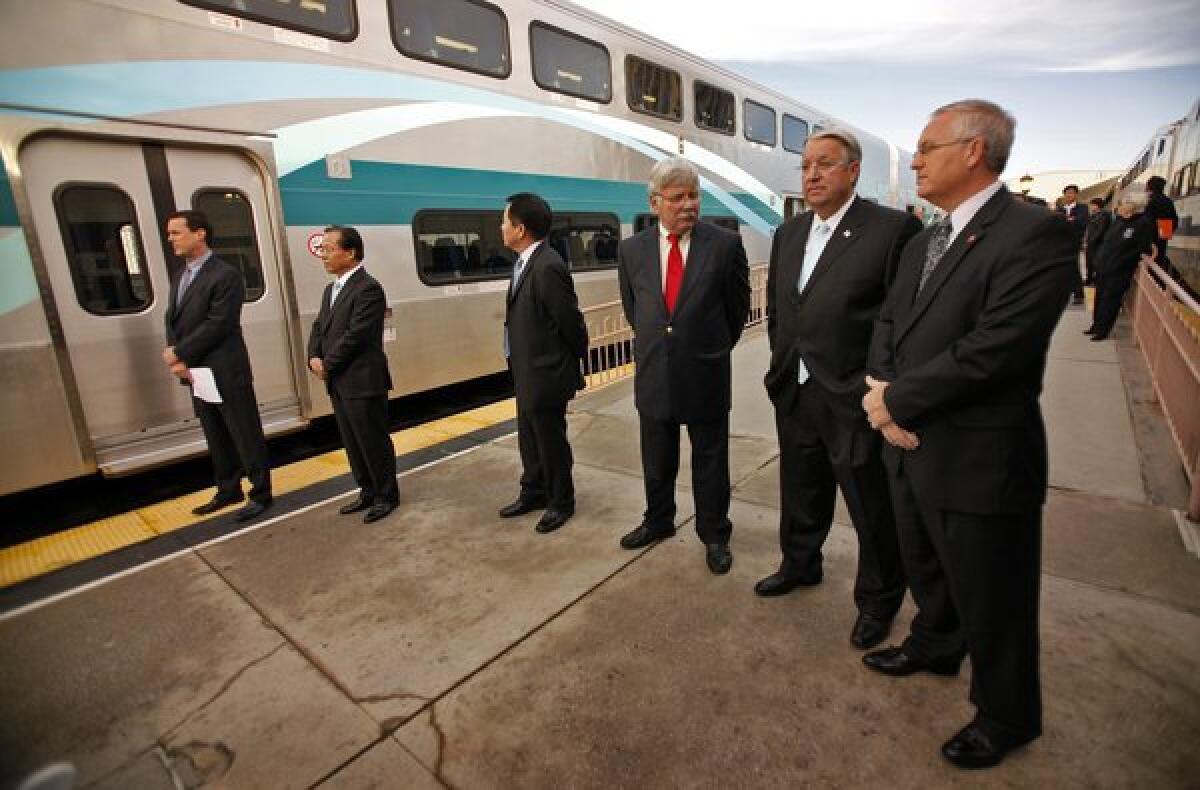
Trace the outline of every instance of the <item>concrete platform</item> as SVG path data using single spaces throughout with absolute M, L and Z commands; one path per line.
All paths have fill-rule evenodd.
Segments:
M 680 535 L 643 552 L 623 552 L 616 540 L 640 520 L 643 503 L 631 382 L 581 398 L 569 419 L 577 462 L 578 515 L 552 536 L 534 533 L 535 514 L 505 522 L 494 514 L 515 493 L 519 459 L 510 437 L 403 476 L 401 509 L 373 526 L 336 515 L 336 501 L 0 621 L 0 788 L 51 759 L 68 759 L 79 768 L 82 787 L 334 787 L 338 788 L 939 786 L 1195 787 L 1200 763 L 1200 565 L 1184 551 L 1169 511 L 1147 503 L 1117 356 L 1111 349 L 1079 343 L 1082 316 L 1069 311 L 1054 344 L 1045 398 L 1054 486 L 1046 512 L 1042 620 L 1046 736 L 992 771 L 968 776 L 942 762 L 937 746 L 970 716 L 966 677 L 888 679 L 866 671 L 846 638 L 855 613 L 849 592 L 857 549 L 842 509 L 826 547 L 826 582 L 780 599 L 756 599 L 751 585 L 777 565 L 778 477 L 773 415 L 761 387 L 767 348 L 761 332 L 748 334 L 736 353 L 732 456 L 735 565 L 725 578 L 709 575 L 691 525 L 690 474 L 680 470 Z M 900 638 L 913 609 L 906 603 L 894 636 Z

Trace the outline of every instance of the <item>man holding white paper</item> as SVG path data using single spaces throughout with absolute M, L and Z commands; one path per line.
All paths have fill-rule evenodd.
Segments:
M 215 256 L 209 246 L 213 227 L 202 212 L 185 210 L 169 214 L 165 234 L 175 253 L 183 258 L 185 264 L 172 278 L 166 320 L 166 346 L 162 355 L 165 365 L 186 384 L 192 382 L 194 368 L 209 369 L 219 402 L 210 402 L 199 396 L 212 394 L 201 387 L 193 391 L 194 410 L 201 423 L 213 463 L 217 491 L 212 500 L 192 510 L 195 515 L 207 515 L 244 499 L 240 481 L 243 474 L 251 481 L 250 502 L 237 513 L 238 521 L 247 521 L 264 513 L 273 503 L 267 449 L 252 382 L 252 372 L 239 321 L 245 288 L 241 272 Z

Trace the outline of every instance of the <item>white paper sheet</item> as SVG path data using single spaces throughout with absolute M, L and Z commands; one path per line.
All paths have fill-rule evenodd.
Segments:
M 223 400 L 218 389 L 211 369 L 204 367 L 189 368 L 192 379 L 193 396 L 212 404 L 221 404 Z

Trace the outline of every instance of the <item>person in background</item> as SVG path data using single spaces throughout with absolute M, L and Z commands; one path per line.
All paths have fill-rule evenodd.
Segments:
M 1094 197 L 1089 203 L 1090 214 L 1084 238 L 1085 256 L 1085 268 L 1086 274 L 1085 285 L 1095 286 L 1095 264 L 1096 256 L 1102 244 L 1105 235 L 1112 221 L 1111 213 L 1105 208 L 1105 200 L 1100 197 Z
M 251 482 L 250 501 L 235 514 L 238 521 L 247 521 L 264 513 L 273 503 L 268 453 L 253 385 L 252 369 L 239 322 L 246 289 L 241 272 L 215 255 L 211 249 L 212 227 L 207 217 L 199 211 L 183 210 L 170 213 L 166 227 L 168 242 L 185 263 L 171 279 L 169 302 L 165 315 L 167 347 L 162 352 L 163 362 L 186 383 L 190 380 L 189 368 L 210 368 L 222 401 L 215 404 L 193 397 L 194 410 L 200 422 L 210 452 L 217 490 L 212 500 L 192 510 L 194 515 L 208 515 L 245 499 L 240 483 L 243 473 Z
M 309 370 L 324 381 L 333 406 L 336 422 L 360 491 L 357 500 L 338 509 L 343 516 L 366 510 L 363 523 L 371 523 L 387 516 L 399 504 L 395 451 L 388 428 L 388 394 L 392 384 L 382 337 L 388 303 L 383 288 L 364 268 L 365 245 L 356 228 L 336 226 L 326 227 L 319 252 L 327 272 L 336 278 L 323 291 L 320 309 L 312 327 L 308 344 Z
M 701 194 L 698 171 L 687 159 L 672 157 L 659 161 L 652 170 L 648 187 L 650 207 L 658 222 L 621 242 L 618 248 L 618 278 L 624 314 L 635 335 L 635 402 L 639 415 L 642 463 L 647 504 L 642 523 L 619 541 L 624 549 L 640 549 L 675 534 L 675 484 L 679 462 L 680 428 L 686 424 L 692 447 L 692 484 L 697 532 L 706 549 L 706 563 L 712 574 L 727 574 L 733 563 L 730 540 L 729 412 L 731 408 L 731 351 L 741 336 L 750 308 L 749 266 L 740 235 L 699 220 Z
M 1071 184 L 1064 187 L 1061 199 L 1058 202 L 1058 210 L 1068 221 L 1077 240 L 1077 246 L 1082 247 L 1088 221 L 1089 212 L 1085 205 L 1078 203 L 1078 185 Z M 1072 293 L 1072 303 L 1082 305 L 1084 297 L 1083 288 L 1084 281 L 1081 275 Z
M 1174 268 L 1168 256 L 1168 242 L 1173 236 L 1179 224 L 1179 218 L 1173 201 L 1165 195 L 1165 179 L 1160 176 L 1152 176 L 1146 184 L 1147 201 L 1145 205 L 1145 213 L 1155 228 L 1156 234 L 1157 262 L 1169 275 L 1179 281 L 1179 274 Z
M 506 299 L 504 349 L 514 381 L 517 411 L 518 443 L 522 466 L 518 498 L 498 512 L 503 519 L 546 508 L 534 530 L 543 534 L 559 529 L 575 512 L 575 494 L 572 476 L 573 458 L 566 430 L 566 404 L 584 384 L 579 360 L 587 354 L 588 336 L 569 271 L 561 256 L 546 240 L 553 222 L 551 209 L 541 197 L 530 193 L 517 193 L 508 198 L 500 228 L 504 245 L 518 255 Z
M 1127 190 L 1118 201 L 1116 215 L 1102 243 L 1096 262 L 1097 285 L 1092 325 L 1084 332 L 1091 335 L 1094 342 L 1102 341 L 1108 337 L 1117 319 L 1124 296 L 1130 286 L 1140 260 L 1145 255 L 1154 256 L 1158 236 L 1151 218 L 1146 210 L 1147 193 Z

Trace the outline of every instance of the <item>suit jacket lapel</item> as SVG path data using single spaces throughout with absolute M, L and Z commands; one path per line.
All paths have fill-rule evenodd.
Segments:
M 644 238 L 642 258 L 650 264 L 643 269 L 645 276 L 651 279 L 650 286 L 659 296 L 655 303 L 663 316 L 669 317 L 666 309 L 664 289 L 663 266 L 660 249 L 660 236 L 661 232 L 656 221 L 649 229 Z
M 986 230 L 1012 202 L 1013 198 L 1006 188 L 1002 188 L 984 205 L 958 234 L 929 277 L 924 287 L 915 296 L 915 300 L 905 322 L 901 327 L 896 337 L 897 344 L 928 308 L 943 285 L 977 243 L 984 237 Z M 924 264 L 924 250 L 919 263 Z M 926 238 L 927 243 L 933 234 L 929 233 Z M 919 266 L 916 280 L 919 285 Z
M 176 315 L 195 293 L 198 289 L 197 286 L 201 284 L 210 274 L 212 267 L 213 258 L 210 258 L 200 269 L 195 276 L 184 293 L 181 300 L 178 296 L 178 287 L 186 273 L 186 265 L 180 272 L 179 280 L 176 281 L 173 293 L 172 298 L 176 300 L 175 309 Z
M 817 263 L 803 290 L 798 296 L 802 302 L 814 288 L 814 283 L 828 272 L 834 266 L 833 262 L 858 240 L 863 222 L 860 206 L 861 200 L 855 196 L 854 201 L 831 236 L 818 259 Z
M 328 312 L 327 319 L 331 323 L 334 316 L 344 311 L 345 306 L 353 292 L 365 282 L 365 270 L 361 268 L 345 281 L 331 309 L 328 306 L 328 296 L 325 300 L 325 308 Z M 328 290 L 332 293 L 333 283 L 329 283 Z
M 514 300 L 521 289 L 529 278 L 535 261 L 543 252 L 546 246 L 549 242 L 548 239 L 544 239 L 530 257 L 521 273 L 521 277 L 517 282 L 514 288 L 511 284 L 508 290 L 507 300 L 510 305 Z
M 813 224 L 815 215 L 811 210 L 803 214 L 799 233 L 790 250 L 787 251 L 781 263 L 780 280 L 786 287 L 786 293 L 797 307 L 801 300 L 798 285 L 803 269 L 805 247 Z

